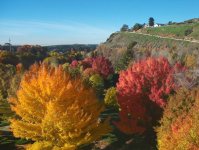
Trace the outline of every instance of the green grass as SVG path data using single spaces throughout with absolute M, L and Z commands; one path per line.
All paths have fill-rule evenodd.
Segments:
M 3 121 L 7 122 L 8 119 L 13 116 L 14 113 L 11 111 L 10 105 L 7 100 L 0 100 L 0 127 L 1 125 L 2 120 Z
M 15 142 L 15 144 L 19 145 L 23 145 L 26 144 L 31 143 L 31 140 L 21 139 L 16 139 Z
M 127 45 L 131 43 L 132 41 L 136 41 L 140 45 L 144 46 L 144 45 L 148 46 L 146 45 L 152 44 L 154 48 L 155 47 L 158 47 L 163 45 L 167 45 L 170 48 L 172 48 L 172 46 L 177 45 L 181 45 L 182 47 L 185 46 L 183 47 L 188 47 L 192 45 L 196 45 L 199 46 L 199 44 L 195 43 L 193 43 L 185 41 L 178 41 L 171 39 L 163 38 L 165 39 L 152 36 L 143 35 L 131 33 L 125 32 L 127 33 L 120 33 L 120 35 L 119 35 L 121 40 L 116 40 L 116 42 L 112 42 L 111 44 L 116 45 L 114 44 L 123 45 Z
M 191 23 L 189 24 L 172 25 L 170 25 L 161 27 L 151 28 L 145 28 L 140 31 L 143 33 L 147 33 L 152 35 L 167 36 L 178 38 L 183 38 L 181 39 L 185 38 L 185 31 L 191 29 L 194 31 L 189 35 L 187 37 L 195 39 L 195 40 L 199 40 L 199 23 Z
M 199 40 L 199 23 L 195 24 L 193 27 L 193 32 L 188 36 L 195 38 L 193 39 Z
M 9 125 L 9 122 L 6 120 L 2 120 L 4 121 L 0 121 L 0 127 L 7 126 Z

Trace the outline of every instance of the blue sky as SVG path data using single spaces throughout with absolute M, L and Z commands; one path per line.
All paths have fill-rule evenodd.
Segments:
M 65 44 L 72 44 L 76 43 L 89 44 L 98 44 L 105 41 L 112 32 L 118 31 L 123 24 L 128 24 L 131 28 L 136 22 L 141 23 L 147 23 L 149 17 L 154 17 L 155 21 L 159 23 L 166 23 L 169 21 L 183 21 L 192 18 L 199 18 L 199 0 L 0 0 L 0 4 L 1 8 L 0 13 L 0 44 L 3 44 L 8 41 L 9 37 L 11 38 L 12 44 L 38 44 L 42 45 Z

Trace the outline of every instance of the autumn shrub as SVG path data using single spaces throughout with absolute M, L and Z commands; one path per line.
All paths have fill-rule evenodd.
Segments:
M 46 57 L 43 61 L 43 63 L 45 63 L 54 67 L 57 67 L 59 65 L 59 61 L 58 58 L 57 58 L 53 56 L 51 57 Z
M 86 68 L 91 68 L 92 66 L 92 64 L 94 60 L 94 58 L 90 57 L 89 57 L 85 58 L 85 59 L 81 61 L 81 65 L 83 66 L 83 70 L 88 69 Z
M 18 63 L 16 66 L 16 72 L 19 73 L 24 72 L 24 68 L 22 63 Z
M 98 74 L 96 74 L 92 75 L 89 79 L 89 82 L 92 88 L 94 88 L 98 96 L 98 97 L 102 97 L 104 88 L 104 81 L 102 77 Z
M 19 62 L 23 64 L 24 68 L 27 69 L 33 64 L 37 61 L 37 57 L 33 54 L 29 52 L 22 52 L 24 53 L 17 54 L 17 56 L 19 60 Z
M 77 60 L 73 60 L 70 65 L 71 68 L 75 68 L 78 67 L 79 64 Z
M 173 149 L 180 150 L 195 150 L 199 149 L 199 126 L 198 128 L 199 120 L 199 88 L 195 88 L 191 90 L 186 89 L 184 88 L 180 88 L 174 96 L 170 97 L 169 102 L 168 100 L 168 105 L 165 107 L 163 117 L 160 122 L 160 127 L 156 128 L 157 133 L 158 149 L 163 150 Z
M 179 71 L 179 65 L 176 65 L 176 67 L 171 66 L 166 58 L 161 57 L 159 58 L 149 58 L 145 60 L 142 60 L 134 64 L 129 68 L 125 71 L 120 71 L 119 81 L 116 88 L 117 90 L 117 97 L 118 103 L 121 109 L 119 113 L 120 120 L 114 124 L 122 131 L 127 134 L 139 133 L 143 133 L 146 129 L 150 129 L 157 124 L 157 120 L 159 120 L 162 114 L 162 109 L 167 102 L 168 95 L 173 92 L 173 90 L 175 87 L 174 79 L 173 75 L 175 71 Z
M 8 122 L 9 116 L 10 118 L 13 114 L 10 108 L 10 106 L 7 100 L 8 96 L 9 96 L 9 92 L 12 87 L 12 84 L 13 76 L 15 76 L 16 72 L 16 70 L 14 66 L 9 64 L 1 64 L 0 62 L 0 121 Z
M 112 88 L 109 88 L 106 92 L 104 100 L 105 105 L 109 107 L 118 107 L 117 99 L 116 92 L 116 88 L 114 87 L 110 87 Z
M 82 75 L 85 77 L 89 77 L 97 73 L 97 72 L 92 69 L 92 68 L 88 68 L 84 70 Z
M 47 55 L 47 48 L 41 47 L 43 46 L 35 45 L 24 45 L 19 47 L 18 47 L 16 52 L 19 57 L 20 57 L 24 54 L 32 54 L 30 55 L 34 56 L 35 60 L 38 61 L 42 61 Z
M 33 54 L 39 54 L 37 53 L 45 55 L 46 53 L 46 49 L 44 47 L 37 45 L 24 45 L 17 48 L 17 53 L 24 53 L 29 52 Z
M 114 72 L 111 62 L 109 60 L 102 56 L 100 56 L 96 57 L 93 61 L 92 65 L 92 69 L 99 74 L 104 78 L 107 78 L 109 75 L 114 73 Z
M 70 66 L 70 64 L 68 63 L 64 63 L 62 66 L 65 71 L 68 71 Z
M 10 98 L 9 100 L 12 106 L 12 110 L 17 114 L 16 118 L 11 119 L 11 128 L 15 137 L 30 139 L 37 142 L 28 148 L 33 150 L 35 146 L 43 150 L 43 147 L 49 147 L 52 149 L 76 149 L 78 146 L 91 143 L 110 131 L 110 127 L 107 118 L 104 122 L 100 121 L 99 116 L 104 109 L 103 105 L 97 100 L 95 93 L 92 89 L 85 87 L 81 80 L 77 77 L 74 81 L 67 72 L 65 72 L 61 66 L 57 67 L 51 67 L 46 64 L 34 64 L 24 75 L 17 93 L 17 97 Z
M 4 51 L 0 50 L 0 63 L 5 64 L 16 65 L 19 61 L 17 57 L 15 57 L 17 56 L 12 53 L 8 51 Z
M 6 99 L 8 95 L 8 90 L 10 87 L 10 83 L 12 79 L 12 78 L 15 74 L 16 70 L 14 66 L 9 64 L 4 64 L 0 63 L 0 100 Z
M 188 68 L 192 68 L 196 66 L 197 64 L 197 56 L 196 56 L 192 54 L 188 54 L 187 56 L 186 54 L 185 60 L 185 64 Z
M 47 57 L 47 49 L 38 45 L 25 45 L 18 47 L 16 53 L 15 53 L 17 57 L 18 58 L 20 63 L 22 63 L 24 68 L 27 69 L 33 64 L 36 62 L 39 62 L 45 60 L 43 59 Z M 48 57 L 46 60 L 50 61 L 48 62 L 53 61 L 49 59 L 55 59 L 53 58 Z
M 4 98 L 5 99 L 0 100 L 0 114 L 1 114 L 0 118 L 6 122 L 9 122 L 9 119 L 14 116 L 14 114 L 11 110 L 9 103 L 7 100 L 9 97 L 16 97 L 16 93 L 19 87 L 21 79 L 23 75 L 23 71 L 24 72 L 22 64 L 18 64 L 16 67 L 16 71 L 12 72 L 12 74 L 6 79 L 4 80 L 7 82 L 7 86 L 5 87 L 5 91 L 4 91 L 6 95 Z M 10 70 L 5 71 L 8 73 L 9 71 Z
M 78 65 L 80 64 L 75 64 L 74 66 L 74 62 L 73 64 L 70 64 L 66 69 L 65 67 L 65 71 L 67 71 L 70 75 L 71 77 L 75 78 L 79 78 L 81 76 L 82 72 L 82 67 Z
M 53 51 L 52 51 L 48 54 L 51 56 L 48 57 L 44 57 L 46 58 L 42 61 L 50 65 L 55 67 L 61 64 L 63 64 L 67 62 L 68 62 L 67 57 L 64 56 L 64 54 L 61 54 L 57 52 Z
M 78 61 L 83 59 L 83 54 L 82 56 L 81 52 L 75 50 L 71 50 L 70 53 L 69 51 L 67 55 L 69 62 L 73 62 L 71 61 L 76 60 Z
M 80 61 L 74 60 L 69 64 L 69 65 L 65 63 L 65 65 L 63 65 L 65 71 L 67 71 L 73 78 L 80 77 L 82 74 L 83 76 L 83 68 L 80 63 Z
M 16 97 L 16 93 L 20 85 L 21 80 L 24 73 L 23 65 L 22 64 L 18 64 L 16 67 L 16 75 L 15 73 L 11 79 L 10 80 L 9 86 L 10 84 L 10 86 L 8 90 L 7 89 L 8 93 L 8 97 Z

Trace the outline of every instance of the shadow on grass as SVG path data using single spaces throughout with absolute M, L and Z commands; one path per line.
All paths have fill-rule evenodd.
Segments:
M 29 143 L 30 143 L 32 142 L 24 139 L 16 138 L 15 138 L 12 133 L 13 132 L 7 131 L 3 130 L 5 131 L 0 131 L 0 150 L 24 150 L 24 149 L 23 145 Z
M 15 143 L 9 143 L 5 144 L 0 144 L 0 149 L 3 150 L 16 150 L 17 148 L 16 149 Z
M 110 134 L 109 134 L 99 141 L 98 141 L 95 143 L 84 146 L 78 149 L 79 150 L 157 150 L 156 145 L 156 140 L 151 135 L 152 140 L 149 141 L 147 137 L 143 135 L 125 135 L 116 129 Z

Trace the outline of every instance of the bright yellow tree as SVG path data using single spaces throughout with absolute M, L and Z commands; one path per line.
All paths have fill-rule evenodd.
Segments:
M 21 82 L 20 87 L 17 93 L 17 98 L 11 98 L 10 102 L 12 106 L 12 110 L 15 111 L 18 116 L 17 118 L 11 120 L 11 128 L 14 134 L 14 136 L 29 139 L 36 141 L 29 149 L 41 149 L 47 145 L 51 147 L 48 149 L 74 149 L 83 144 L 87 144 L 98 139 L 103 135 L 108 133 L 111 129 L 109 125 L 108 120 L 102 121 L 98 117 L 105 107 L 98 101 L 94 92 L 83 85 L 80 79 L 72 80 L 68 74 L 64 71 L 62 67 L 52 68 L 45 64 L 34 64 L 27 73 L 26 72 Z

